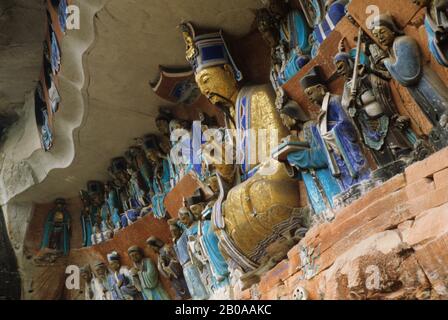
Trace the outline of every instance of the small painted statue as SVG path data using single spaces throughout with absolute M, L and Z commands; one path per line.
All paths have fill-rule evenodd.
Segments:
M 83 206 L 81 210 L 80 221 L 81 219 L 82 237 L 82 247 L 90 247 L 92 244 L 93 227 L 96 221 L 96 218 L 94 210 L 92 210 L 91 201 L 87 191 L 82 190 L 80 193 L 80 198 L 82 202 Z
M 112 300 L 109 285 L 107 280 L 109 272 L 105 263 L 101 261 L 99 261 L 94 264 L 94 270 L 95 276 L 93 282 L 94 300 Z
M 81 277 L 84 281 L 84 300 L 94 300 L 95 296 L 94 287 L 94 278 L 93 274 L 89 265 L 80 268 L 80 275 Z
M 203 283 L 201 277 L 201 275 L 196 263 L 193 262 L 189 252 L 188 243 L 188 234 L 185 232 L 186 226 L 176 220 L 170 220 L 169 223 L 170 231 L 173 238 L 174 248 L 175 252 L 182 267 L 185 280 L 187 284 L 188 290 L 193 300 L 207 300 L 209 297 L 209 293 Z
M 144 184 L 144 189 L 147 193 L 145 196 L 145 200 L 150 200 L 150 194 L 152 190 L 153 169 L 152 169 L 150 164 L 148 160 L 145 155 L 144 151 L 139 147 L 134 146 L 129 149 L 129 154 L 133 159 L 135 165 L 138 169 L 143 180 Z M 143 143 L 143 141 L 140 142 Z
M 224 258 L 221 253 L 218 245 L 219 241 L 214 232 L 212 224 L 210 220 L 212 211 L 212 206 L 206 202 L 203 194 L 199 188 L 194 197 L 187 199 L 187 205 L 194 217 L 198 220 L 199 226 L 199 239 L 201 242 L 201 246 L 210 264 L 213 275 L 217 282 L 225 281 L 229 274 L 228 266 Z M 216 178 L 211 177 L 209 181 L 212 190 L 216 192 L 216 187 L 219 191 L 219 186 L 216 186 Z M 190 218 L 187 215 L 186 218 Z
M 409 128 L 409 118 L 399 115 L 395 107 L 388 80 L 380 77 L 370 70 L 367 57 L 362 50 L 362 43 L 359 41 L 360 47 L 346 53 L 342 45 L 340 51 L 334 59 L 338 75 L 345 78 L 344 92 L 342 99 L 342 106 L 353 119 L 361 134 L 365 145 L 372 154 L 379 168 L 384 168 L 390 166 L 400 160 L 405 160 L 412 153 L 415 134 L 408 137 L 407 132 Z M 358 65 L 355 66 L 356 55 L 358 55 Z M 358 72 L 355 80 L 354 69 Z M 386 180 L 392 177 L 387 175 Z M 400 172 L 394 172 L 394 175 Z
M 214 295 L 214 281 L 210 267 L 206 257 L 200 247 L 199 240 L 199 225 L 198 221 L 194 219 L 193 213 L 186 207 L 179 209 L 179 221 L 185 228 L 184 232 L 187 236 L 188 251 L 193 263 L 194 263 L 199 271 L 200 277 L 202 282 L 210 295 L 210 298 Z
M 144 300 L 168 300 L 170 299 L 168 295 L 160 282 L 158 270 L 150 258 L 145 258 L 141 249 L 137 246 L 133 246 L 128 249 L 128 254 L 133 262 L 133 267 L 130 272 L 134 279 L 134 283 L 137 288 L 143 296 Z
M 70 242 L 71 218 L 69 213 L 66 208 L 66 201 L 63 199 L 57 199 L 55 202 L 55 208 L 51 210 L 48 214 L 45 224 L 43 237 L 41 245 L 41 249 L 51 249 L 61 253 L 66 256 L 69 254 L 70 248 Z
M 187 283 L 184 277 L 183 272 L 182 266 L 179 262 L 175 252 L 172 246 L 164 243 L 163 241 L 155 237 L 150 237 L 147 241 L 148 246 L 158 255 L 158 264 L 157 262 L 158 269 L 161 275 L 170 280 L 171 283 L 175 291 L 176 291 L 177 299 L 182 300 L 187 300 L 191 298 L 188 289 Z
M 143 148 L 149 161 L 154 169 L 152 186 L 152 190 L 154 193 L 151 200 L 153 208 L 153 213 L 155 217 L 161 219 L 165 217 L 167 213 L 165 208 L 164 201 L 167 194 L 171 191 L 172 185 L 171 181 L 172 175 L 172 166 L 167 156 L 163 155 L 156 136 L 148 136 L 144 138 Z
M 348 190 L 355 185 L 370 178 L 370 170 L 367 161 L 359 144 L 359 138 L 355 127 L 343 107 L 341 101 L 341 97 L 330 93 L 324 84 L 324 80 L 319 67 L 314 67 L 301 81 L 301 86 L 307 96 L 315 105 L 320 107 L 321 111 L 318 117 L 318 124 L 319 133 L 323 146 L 323 150 L 326 155 L 329 168 L 333 176 L 338 178 L 343 191 Z
M 276 19 L 275 13 L 271 12 L 267 9 L 261 9 L 257 14 L 257 22 L 258 28 L 264 39 L 273 49 L 273 69 L 272 76 L 275 83 L 274 88 L 282 85 L 288 81 L 309 62 L 310 58 L 311 47 L 309 43 L 309 38 L 311 31 L 302 12 L 298 10 L 290 10 L 279 20 Z
M 291 166 L 298 168 L 300 172 L 306 188 L 309 201 L 316 215 L 330 220 L 333 216 L 332 211 L 335 207 L 334 201 L 334 197 L 341 193 L 342 191 L 339 181 L 332 174 L 325 149 L 325 144 L 320 134 L 317 124 L 313 121 L 304 123 L 303 130 L 300 135 L 300 140 L 309 143 L 309 149 L 293 152 L 288 155 L 287 159 Z
M 141 294 L 134 285 L 132 281 L 132 277 L 128 268 L 124 266 L 121 266 L 119 253 L 113 252 L 107 255 L 107 259 L 109 264 L 110 272 L 107 277 L 108 285 L 110 289 L 111 300 L 144 300 Z
M 127 164 L 126 159 L 122 157 L 117 157 L 119 158 L 115 158 L 111 161 L 111 165 L 108 169 L 108 174 L 112 177 L 113 181 L 114 188 L 119 200 L 120 204 L 119 208 L 126 211 L 132 208 L 130 201 L 130 197 L 128 188 L 128 184 L 130 179 L 130 177 L 127 171 Z
M 107 207 L 109 211 L 114 228 L 114 232 L 115 232 L 121 229 L 120 212 L 122 212 L 122 208 L 120 206 L 121 204 L 119 200 L 116 188 L 112 181 L 109 181 L 105 183 L 105 196 Z
M 384 59 L 384 63 L 391 75 L 398 83 L 407 88 L 410 94 L 421 109 L 434 126 L 433 130 L 430 134 L 430 141 L 436 149 L 440 149 L 446 146 L 448 141 L 448 90 L 440 78 L 434 71 L 424 64 L 420 48 L 416 40 L 409 36 L 403 35 L 402 31 L 397 26 L 392 16 L 384 14 L 375 18 L 372 25 L 372 33 L 381 45 L 388 48 L 389 58 Z
M 188 130 L 185 122 L 175 119 L 170 121 L 169 127 L 171 135 L 171 142 L 170 159 L 174 167 L 174 172 L 170 175 L 174 175 L 174 179 L 172 179 L 172 188 L 187 174 L 193 169 L 193 161 L 192 134 L 191 130 Z
M 88 192 L 95 210 L 97 216 L 101 219 L 98 225 L 104 239 L 108 240 L 112 238 L 114 233 L 114 226 L 112 222 L 112 216 L 107 202 L 105 199 L 105 191 L 104 184 L 98 181 L 89 181 L 87 185 Z M 96 227 L 94 227 L 95 234 L 97 232 Z

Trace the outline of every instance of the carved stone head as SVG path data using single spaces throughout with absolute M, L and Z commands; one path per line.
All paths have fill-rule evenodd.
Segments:
M 149 247 L 155 252 L 158 253 L 163 246 L 164 246 L 164 242 L 158 238 L 153 236 L 149 238 L 148 238 L 146 242 Z
M 391 15 L 387 14 L 383 14 L 376 17 L 373 21 L 371 26 L 372 34 L 378 41 L 381 45 L 386 47 L 391 48 L 393 44 L 396 37 L 402 33 L 402 32 L 399 28 Z
M 195 79 L 202 94 L 207 97 L 212 104 L 222 104 L 226 105 L 235 96 L 238 91 L 238 85 L 231 66 L 227 64 L 222 66 L 216 66 L 204 69 L 197 73 Z
M 302 78 L 300 82 L 302 88 L 310 101 L 316 105 L 321 106 L 325 96 L 328 91 L 325 85 L 320 68 L 316 66 L 308 72 L 308 74 Z
M 305 93 L 310 101 L 314 104 L 319 106 L 322 105 L 325 96 L 327 92 L 327 90 L 325 86 L 321 84 L 319 84 L 305 89 Z
M 188 208 L 184 207 L 179 210 L 179 216 L 180 222 L 181 222 L 188 227 L 192 225 L 194 221 L 192 214 Z
M 141 249 L 137 246 L 133 246 L 129 248 L 128 251 L 129 258 L 135 263 L 136 263 L 140 262 L 143 258 L 143 254 Z

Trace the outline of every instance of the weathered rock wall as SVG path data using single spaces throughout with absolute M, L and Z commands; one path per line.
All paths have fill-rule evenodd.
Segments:
M 4 217 L 2 212 L 0 208 L 0 300 L 15 300 L 20 298 L 21 292 L 21 284 L 16 257 L 7 233 L 6 225 Z
M 351 205 L 338 212 L 334 221 L 316 226 L 310 230 L 304 239 L 289 252 L 288 257 L 264 276 L 259 284 L 243 292 L 236 292 L 236 296 L 242 299 L 292 299 L 297 288 L 301 287 L 308 291 L 309 299 L 448 299 L 448 203 L 448 149 L 444 149 L 428 158 L 409 167 L 404 174 L 398 175 L 386 183 L 378 187 Z

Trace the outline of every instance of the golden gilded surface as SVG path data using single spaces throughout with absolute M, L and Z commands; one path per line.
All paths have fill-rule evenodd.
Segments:
M 223 210 L 226 232 L 241 252 L 249 258 L 253 255 L 262 242 L 272 236 L 274 227 L 288 220 L 294 209 L 300 207 L 300 200 L 299 189 L 297 181 L 289 177 L 284 164 L 270 158 L 270 151 L 285 137 L 289 136 L 289 130 L 285 127 L 275 106 L 275 93 L 271 85 L 265 85 L 246 87 L 240 91 L 230 65 L 206 68 L 196 74 L 196 81 L 201 91 L 213 104 L 228 108 L 236 123 L 238 123 L 235 113 L 238 95 L 246 95 L 250 100 L 250 129 L 257 133 L 261 129 L 265 129 L 266 138 L 256 137 L 256 146 L 250 147 L 255 154 L 252 168 L 263 162 L 262 167 L 269 165 L 272 170 L 268 175 L 264 175 L 259 171 L 252 177 L 243 183 L 236 186 L 229 192 L 227 199 L 223 205 Z M 217 165 L 216 169 L 222 176 L 229 178 L 231 167 Z M 263 159 L 257 156 L 259 147 L 265 149 Z M 278 135 L 271 140 L 270 135 L 274 130 Z
M 270 165 L 273 173 L 269 175 L 262 175 L 260 171 L 248 180 L 233 188 L 229 193 L 223 207 L 227 233 L 245 255 L 250 257 L 258 244 L 272 234 L 273 227 L 289 218 L 293 209 L 300 207 L 300 198 L 298 185 L 297 181 L 289 177 L 284 164 L 275 160 L 271 160 L 265 165 Z
M 196 54 L 196 49 L 195 47 L 193 38 L 189 32 L 183 31 L 182 33 L 186 46 L 186 59 L 189 61 L 193 60 Z
M 265 130 L 266 135 L 257 135 L 256 142 L 256 147 L 252 148 L 252 152 L 257 152 L 256 164 L 251 165 L 251 169 L 270 158 L 271 151 L 280 143 L 282 139 L 288 136 L 290 132 L 285 126 L 280 116 L 275 107 L 275 94 L 271 85 L 267 84 L 268 85 L 263 85 L 251 87 L 251 99 L 250 128 L 255 129 L 257 133 L 260 129 Z M 262 153 L 266 158 L 260 158 L 258 152 L 263 148 Z M 275 135 L 271 138 L 271 133 L 278 133 Z
M 235 103 L 238 90 L 238 86 L 234 74 L 230 65 L 220 66 L 210 67 L 202 70 L 197 73 L 195 78 L 201 93 L 209 99 L 212 104 L 225 103 L 227 106 L 229 101 Z

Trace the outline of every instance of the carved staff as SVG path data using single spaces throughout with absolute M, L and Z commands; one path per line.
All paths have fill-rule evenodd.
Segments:
M 352 81 L 351 93 L 351 97 L 352 101 L 355 101 L 357 93 L 359 75 L 358 74 L 358 66 L 360 62 L 361 51 L 362 41 L 362 30 L 360 27 L 358 30 L 358 35 L 355 61 L 354 65 Z

